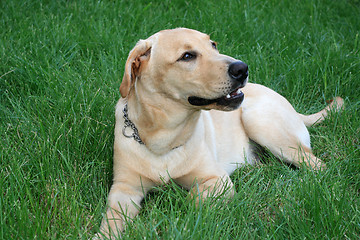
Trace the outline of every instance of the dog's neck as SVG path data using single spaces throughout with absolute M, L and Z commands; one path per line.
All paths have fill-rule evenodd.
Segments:
M 174 100 L 168 99 L 164 100 L 162 96 L 152 96 L 151 100 L 137 97 L 135 94 L 129 96 L 127 106 L 128 104 L 128 116 L 137 128 L 139 136 L 148 149 L 152 151 L 153 153 L 161 155 L 171 151 L 174 149 L 184 145 L 188 141 L 196 127 L 196 124 L 200 116 L 200 111 L 191 109 L 187 109 L 179 103 L 174 101 L 171 105 L 167 103 Z M 162 101 L 153 100 L 157 99 Z

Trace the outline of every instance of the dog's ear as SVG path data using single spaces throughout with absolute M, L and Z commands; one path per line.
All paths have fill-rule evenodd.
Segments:
M 120 86 L 120 92 L 122 97 L 124 98 L 128 95 L 130 90 L 134 84 L 135 82 L 136 77 L 140 75 L 140 69 L 142 62 L 147 61 L 150 57 L 151 45 L 151 41 L 147 40 L 140 40 L 136 45 L 130 52 L 127 61 L 126 61 L 124 73 L 122 82 Z

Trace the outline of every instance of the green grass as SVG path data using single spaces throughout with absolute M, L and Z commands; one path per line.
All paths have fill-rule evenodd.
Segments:
M 334 113 L 322 124 L 310 130 L 315 154 L 327 163 L 328 169 L 317 174 L 305 169 L 294 169 L 280 163 L 270 153 L 263 157 L 266 165 L 242 167 L 232 176 L 237 192 L 230 202 L 213 201 L 196 208 L 184 189 L 172 183 L 158 189 L 143 201 L 143 208 L 124 233 L 125 239 L 360 239 L 360 110 L 360 23 L 360 4 L 358 0 L 338 1 L 292 0 L 274 1 L 178 1 L 34 1 L 2 0 L 0 4 L 0 134 L 0 239 L 88 239 L 98 231 L 112 179 L 112 152 L 115 103 L 120 96 L 118 91 L 127 54 L 139 38 L 145 38 L 162 29 L 182 26 L 196 29 L 210 34 L 213 40 L 217 41 L 221 52 L 243 60 L 250 66 L 250 81 L 269 86 L 283 95 L 302 113 L 310 113 L 323 109 L 326 100 L 336 96 L 344 96 L 346 107 L 341 114 Z

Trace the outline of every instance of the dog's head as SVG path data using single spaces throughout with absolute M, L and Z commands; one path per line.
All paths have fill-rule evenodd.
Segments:
M 124 76 L 120 89 L 122 97 L 126 97 L 132 94 L 166 97 L 170 100 L 176 101 L 188 107 L 202 109 L 234 110 L 239 107 L 243 100 L 244 96 L 240 89 L 246 84 L 248 75 L 248 68 L 246 64 L 229 56 L 223 55 L 218 52 L 215 41 L 210 40 L 209 36 L 194 30 L 179 28 L 171 30 L 165 30 L 157 33 L 145 40 L 140 40 L 130 53 L 126 63 Z

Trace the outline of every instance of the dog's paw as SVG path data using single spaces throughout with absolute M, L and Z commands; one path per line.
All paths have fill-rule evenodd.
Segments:
M 99 233 L 95 234 L 95 236 L 90 240 L 104 240 L 104 236 L 102 234 Z
M 314 163 L 310 165 L 311 169 L 314 171 L 323 171 L 327 169 L 327 165 L 324 162 L 320 161 L 315 163 Z

